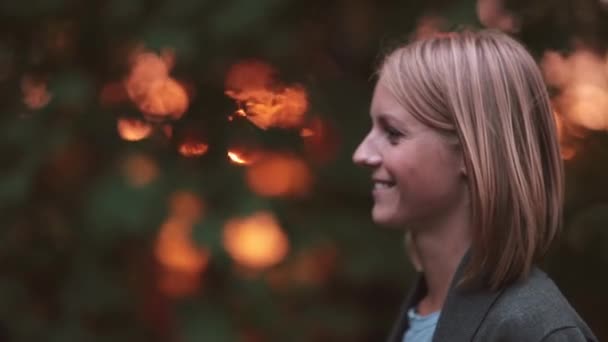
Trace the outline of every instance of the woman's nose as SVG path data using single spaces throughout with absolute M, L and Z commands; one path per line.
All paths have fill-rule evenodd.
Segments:
M 381 162 L 381 157 L 373 147 L 368 136 L 359 144 L 353 155 L 353 161 L 356 165 L 366 167 L 374 167 L 378 166 Z

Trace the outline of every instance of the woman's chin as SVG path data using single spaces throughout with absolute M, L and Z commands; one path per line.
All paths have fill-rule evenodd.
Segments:
M 374 207 L 372 210 L 372 219 L 375 224 L 386 227 L 393 228 L 403 227 L 405 225 L 401 221 L 394 213 L 390 213 L 387 211 L 380 208 Z

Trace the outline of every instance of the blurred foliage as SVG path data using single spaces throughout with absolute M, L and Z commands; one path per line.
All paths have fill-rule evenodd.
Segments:
M 479 25 L 474 1 L 373 1 L 227 0 L 223 1 L 165 0 L 29 0 L 0 2 L 0 210 L 4 223 L 0 235 L 0 341 L 377 341 L 386 337 L 413 273 L 404 254 L 401 233 L 379 229 L 370 222 L 369 175 L 351 165 L 350 155 L 368 127 L 368 109 L 375 67 L 384 51 L 411 38 L 422 18 L 429 15 L 442 17 L 445 28 Z M 590 132 L 579 138 L 577 155 L 566 162 L 568 194 L 564 234 L 547 261 L 546 268 L 601 339 L 608 339 L 605 319 L 608 255 L 608 138 L 605 132 Z M 293 129 L 260 130 L 242 118 L 226 120 L 238 107 L 224 92 L 224 78 L 232 64 L 254 58 L 273 65 L 284 84 L 299 84 L 308 90 L 308 114 L 322 119 L 329 134 L 311 146 Z M 117 118 L 143 118 L 131 101 L 103 102 L 103 86 L 125 80 L 130 69 L 130 55 L 139 46 L 158 53 L 169 48 L 175 54 L 171 74 L 184 86 L 191 102 L 182 119 L 154 124 L 151 136 L 136 142 L 123 141 L 117 131 Z M 508 0 L 504 6 L 520 17 L 518 36 L 539 59 L 547 49 L 568 52 L 583 43 L 602 53 L 608 42 L 608 18 L 606 7 L 596 0 Z M 201 199 L 203 210 L 188 220 L 190 243 L 210 254 L 191 280 L 170 279 L 180 285 L 193 282 L 194 289 L 171 293 L 160 285 L 166 270 L 154 249 L 164 221 L 175 216 L 170 197 L 177 191 L 187 191 Z M 306 160 L 315 181 L 306 197 L 263 197 L 249 190 L 246 167 L 229 162 L 225 152 L 234 146 L 292 153 Z M 223 227 L 228 219 L 250 215 L 261 210 L 272 212 L 289 240 L 288 254 L 283 260 L 262 270 L 247 269 L 235 263 L 224 246 Z M 177 152 L 181 142 L 196 136 L 210 147 L 204 155 L 188 159 Z

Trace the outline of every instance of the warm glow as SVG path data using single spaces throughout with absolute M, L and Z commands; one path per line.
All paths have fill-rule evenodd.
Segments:
M 204 155 L 208 149 L 208 145 L 204 143 L 195 141 L 187 141 L 180 144 L 179 149 L 180 154 L 186 157 L 198 157 Z
M 203 247 L 196 246 L 192 239 L 193 224 L 202 218 L 204 204 L 200 197 L 191 191 L 179 190 L 172 193 L 169 199 L 169 217 L 162 226 L 156 241 L 155 254 L 160 264 L 164 266 L 159 275 L 159 287 L 165 294 L 176 297 L 184 296 L 195 292 L 200 284 L 200 275 L 208 265 L 211 254 L 209 250 Z
M 300 129 L 300 136 L 303 137 L 311 137 L 315 135 L 315 132 L 310 128 L 305 128 L 307 127 Z
M 141 120 L 136 119 L 132 118 L 121 118 L 117 120 L 117 127 L 118 133 L 122 139 L 129 141 L 138 141 L 147 138 L 153 132 L 153 127 L 148 123 Z
M 21 82 L 21 89 L 23 93 L 23 101 L 25 105 L 34 110 L 43 108 L 45 106 L 50 102 L 51 95 L 48 91 L 46 82 L 40 80 L 36 80 L 32 77 L 28 75 L 22 77 Z
M 301 87 L 290 87 L 274 92 L 270 90 L 257 90 L 244 93 L 235 93 L 227 92 L 228 95 L 239 101 L 245 106 L 245 110 L 237 113 L 244 116 L 254 124 L 263 130 L 272 127 L 288 128 L 300 126 L 304 120 L 304 115 L 308 108 L 308 101 L 306 91 Z
M 242 152 L 235 150 L 230 150 L 226 153 L 231 162 L 241 165 L 249 165 L 251 164 L 258 159 L 259 159 L 259 154 L 254 152 L 248 153 Z
M 572 122 L 591 130 L 608 130 L 608 87 L 604 88 L 596 85 L 580 83 L 572 85 L 565 90 L 562 97 L 562 103 L 567 109 L 568 119 Z
M 192 228 L 192 221 L 176 217 L 170 217 L 162 226 L 157 241 L 155 251 L 156 256 L 160 263 L 168 269 L 178 272 L 188 273 L 192 274 L 201 272 L 207 266 L 210 255 L 209 251 L 200 247 L 195 246 L 191 239 Z
M 228 120 L 231 121 L 233 121 L 235 117 L 239 116 L 242 117 L 247 117 L 247 113 L 242 109 L 237 109 L 233 114 L 228 116 Z
M 200 197 L 191 191 L 181 190 L 171 194 L 169 201 L 169 207 L 171 216 L 186 220 L 194 221 L 198 220 L 202 217 L 203 209 L 203 203 Z
M 257 269 L 263 269 L 274 265 L 280 262 L 287 254 L 289 247 L 289 243 L 287 237 L 281 229 L 278 223 L 272 214 L 267 212 L 262 212 L 243 218 L 230 220 L 226 223 L 223 236 L 223 243 L 227 251 L 236 262 L 246 267 Z
M 124 83 L 129 97 L 148 118 L 152 120 L 161 121 L 168 119 L 179 119 L 187 109 L 189 104 L 189 99 L 186 90 L 182 84 L 170 77 L 169 72 L 173 65 L 174 61 L 174 56 L 171 52 L 166 52 L 160 56 L 154 53 L 145 51 L 139 51 L 134 54 L 131 71 Z
M 276 73 L 273 67 L 266 63 L 256 60 L 248 60 L 236 64 L 231 67 L 226 76 L 225 84 L 225 88 L 230 91 L 238 93 L 256 90 L 261 90 L 270 88 L 275 82 L 274 78 Z
M 566 133 L 567 127 L 564 122 L 564 118 L 557 112 L 553 112 L 556 125 L 558 137 L 560 145 L 560 153 L 563 160 L 569 160 L 573 158 L 576 154 L 576 149 L 569 144 L 569 137 Z
M 307 165 L 301 160 L 293 156 L 274 154 L 269 154 L 247 169 L 246 179 L 249 186 L 254 192 L 260 195 L 272 197 L 283 196 L 300 196 L 309 193 L 312 180 L 312 175 Z
M 161 80 L 156 80 L 149 84 L 146 95 L 136 100 L 139 108 L 145 114 L 147 118 L 156 121 L 161 121 L 167 117 L 174 119 L 180 118 L 187 109 L 189 103 L 188 96 L 183 86 L 173 79 L 168 78 Z
M 304 119 L 304 115 L 308 109 L 308 96 L 306 90 L 299 85 L 285 86 L 274 79 L 274 69 L 265 63 L 256 61 L 248 61 L 234 65 L 228 73 L 226 80 L 226 94 L 236 100 L 238 104 L 245 107 L 238 110 L 233 114 L 245 117 L 258 127 L 265 129 L 271 127 L 292 128 L 301 125 Z M 228 117 L 231 121 L 233 116 Z
M 575 125 L 591 130 L 608 130 L 608 70 L 606 70 L 606 58 L 601 57 L 589 50 L 581 48 L 567 58 L 555 52 L 545 52 L 541 65 L 545 78 L 548 84 L 559 89 L 559 96 L 555 99 L 554 104 L 563 116 L 562 126 Z M 562 127 L 562 131 L 567 131 L 566 127 Z
M 540 64 L 546 83 L 552 86 L 559 87 L 563 87 L 569 82 L 570 78 L 570 72 L 568 63 L 564 57 L 560 54 L 556 52 L 552 51 L 548 51 L 544 53 L 542 60 Z
M 158 177 L 159 171 L 156 161 L 148 156 L 141 154 L 134 154 L 129 156 L 128 156 L 123 165 L 123 173 L 128 183 L 134 187 L 142 187 L 148 185 Z

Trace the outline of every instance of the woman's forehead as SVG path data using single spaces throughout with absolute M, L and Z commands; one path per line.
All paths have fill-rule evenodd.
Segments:
M 385 116 L 400 121 L 408 122 L 412 120 L 415 120 L 411 114 L 404 108 L 402 103 L 398 99 L 391 87 L 385 79 L 381 78 L 376 85 L 373 96 L 370 109 L 370 114 L 373 116 Z

